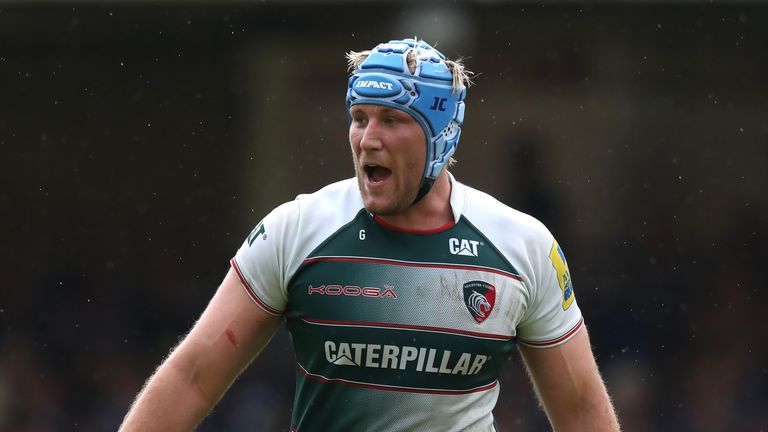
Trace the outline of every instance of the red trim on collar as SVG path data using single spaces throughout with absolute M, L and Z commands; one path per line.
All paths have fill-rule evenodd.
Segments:
M 381 218 L 377 215 L 374 215 L 372 219 L 385 228 L 396 232 L 412 234 L 433 234 L 445 231 L 451 228 L 455 225 L 455 221 L 451 221 L 444 225 L 433 229 L 424 230 L 408 229 L 401 228 L 388 223 Z

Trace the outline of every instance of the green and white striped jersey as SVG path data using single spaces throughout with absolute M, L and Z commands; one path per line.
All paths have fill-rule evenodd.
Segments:
M 497 379 L 516 342 L 534 347 L 554 346 L 567 340 L 582 326 L 583 319 L 576 303 L 565 258 L 550 232 L 538 220 L 508 207 L 488 195 L 451 179 L 454 223 L 428 232 L 405 231 L 389 226 L 365 210 L 354 178 L 336 183 L 276 208 L 259 223 L 231 261 L 252 300 L 266 312 L 285 317 L 297 363 L 297 384 L 292 420 L 292 431 L 437 431 L 494 430 L 493 411 L 499 392 Z

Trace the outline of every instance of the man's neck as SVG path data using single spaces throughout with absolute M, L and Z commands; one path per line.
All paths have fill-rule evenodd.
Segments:
M 396 215 L 382 216 L 377 217 L 386 223 L 403 230 L 412 231 L 427 231 L 436 229 L 454 223 L 454 217 L 450 202 L 451 190 L 452 186 L 447 171 L 444 170 L 438 177 L 429 193 L 423 197 L 420 201 L 413 205 L 405 211 Z

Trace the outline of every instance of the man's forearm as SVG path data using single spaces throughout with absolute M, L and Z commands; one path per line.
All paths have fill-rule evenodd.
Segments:
M 254 304 L 244 289 L 236 273 L 231 268 L 222 284 L 197 323 L 183 341 L 164 362 L 149 380 L 137 398 L 126 417 L 120 431 L 189 431 L 203 420 L 245 367 L 267 343 L 280 323 L 280 317 L 267 314 Z
M 599 373 L 592 353 L 586 328 L 582 328 L 573 338 L 564 344 L 553 348 L 543 349 L 520 347 L 525 362 L 538 396 L 554 429 L 558 431 L 576 431 L 615 432 L 619 431 L 619 423 L 606 388 Z
M 599 431 L 616 432 L 620 430 L 617 416 L 612 403 L 602 382 L 600 382 L 599 388 L 589 389 L 582 394 L 582 399 L 573 405 L 577 408 L 567 415 L 560 415 L 559 417 L 551 419 L 554 429 L 559 432 L 582 431 Z
M 205 394 L 196 382 L 194 369 L 183 364 L 172 355 L 163 363 L 149 380 L 134 402 L 121 427 L 119 432 L 140 431 L 190 431 L 208 414 L 218 399 Z

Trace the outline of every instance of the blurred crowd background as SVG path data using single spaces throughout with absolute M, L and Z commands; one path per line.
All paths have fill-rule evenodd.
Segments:
M 274 206 L 353 174 L 346 134 L 344 52 L 365 49 L 387 39 L 420 36 L 477 73 L 469 97 L 455 177 L 545 221 L 565 250 L 597 358 L 626 431 L 768 431 L 768 246 L 768 5 L 758 2 L 681 2 L 561 3 L 501 2 L 160 1 L 81 2 L 65 7 L 61 1 L 0 2 L 0 431 L 114 431 L 144 381 L 196 319 L 228 269 L 228 261 L 254 225 Z M 198 429 L 204 431 L 239 430 L 288 431 L 296 365 L 283 329 Z M 523 370 L 519 354 L 510 358 L 495 414 L 503 431 L 541 431 L 549 429 Z

